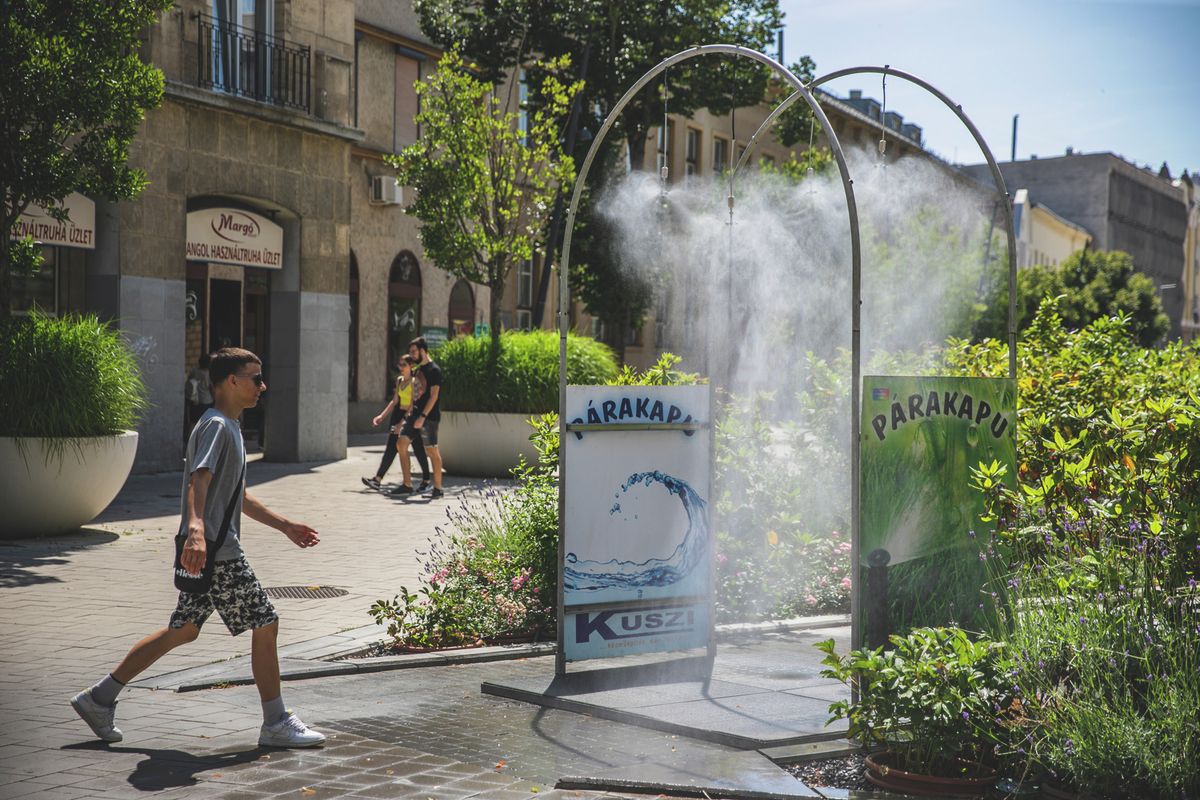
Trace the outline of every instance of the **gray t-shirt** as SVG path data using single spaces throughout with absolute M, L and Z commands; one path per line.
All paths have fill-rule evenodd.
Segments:
M 207 468 L 213 476 L 208 490 L 204 514 L 206 540 L 211 543 L 216 541 L 229 503 L 238 487 L 246 459 L 244 442 L 239 422 L 224 415 L 215 408 L 210 408 L 203 414 L 190 435 L 185 454 L 185 466 L 182 488 L 180 534 L 186 534 L 189 514 L 187 500 L 189 482 L 192 475 L 198 469 Z M 240 492 L 235 501 L 234 511 L 225 541 L 216 557 L 217 562 L 237 559 L 244 554 L 240 545 L 239 524 L 244 496 Z

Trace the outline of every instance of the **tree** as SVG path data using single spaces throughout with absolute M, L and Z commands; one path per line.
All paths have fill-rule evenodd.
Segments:
M 499 311 L 507 276 L 515 263 L 532 257 L 536 244 L 541 240 L 554 199 L 574 177 L 573 159 L 562 153 L 560 142 L 563 115 L 581 84 L 563 84 L 555 75 L 570 65 L 565 57 L 544 62 L 537 106 L 524 133 L 519 127 L 519 114 L 505 109 L 493 85 L 472 76 L 458 53 L 448 52 L 428 81 L 417 83 L 421 112 L 415 118 L 423 133 L 419 141 L 388 160 L 397 168 L 399 182 L 416 188 L 416 199 L 406 212 L 422 220 L 420 235 L 425 252 L 438 267 L 458 277 L 489 286 L 491 291 L 490 314 L 493 355 L 499 355 Z
M 157 68 L 143 62 L 139 54 L 140 34 L 173 4 L 170 0 L 2 0 L 0 6 L 0 192 L 3 196 L 3 231 L 0 235 L 0 318 L 10 314 L 12 272 L 36 270 L 40 260 L 36 245 L 30 237 L 15 242 L 10 238 L 19 218 L 31 204 L 42 206 L 59 222 L 67 219 L 61 202 L 74 191 L 118 201 L 135 197 L 146 184 L 145 174 L 127 165 L 130 145 L 147 110 L 161 103 L 164 76 Z
M 414 0 L 423 31 L 445 47 L 460 47 L 485 78 L 497 80 L 525 63 L 530 52 L 553 57 L 568 54 L 586 68 L 579 77 L 584 81 L 582 129 L 587 131 L 572 155 L 580 161 L 603 119 L 637 78 L 668 56 L 699 44 L 732 43 L 760 50 L 769 48 L 783 20 L 776 0 L 682 0 L 673 4 L 638 0 L 506 0 L 503 4 L 473 0 Z M 746 59 L 705 58 L 686 61 L 635 96 L 622 112 L 609 141 L 589 175 L 589 193 L 598 197 L 611 175 L 620 174 L 627 144 L 632 169 L 653 169 L 643 157 L 648 131 L 661 124 L 664 109 L 688 117 L 701 107 L 722 115 L 737 107 L 757 104 L 767 95 L 770 77 L 766 69 Z M 592 235 L 575 235 L 574 260 L 584 269 L 572 275 L 590 312 L 609 323 L 618 352 L 623 350 L 625 328 L 640 323 L 650 302 L 648 291 L 623 273 L 603 244 L 603 223 L 583 207 L 579 219 Z M 790 128 L 807 130 L 804 108 L 788 116 Z M 527 72 L 534 85 L 542 78 L 536 66 Z M 545 250 L 555 252 L 560 242 L 546 242 Z
M 732 43 L 763 51 L 772 44 L 783 19 L 776 0 L 682 0 L 671 4 L 644 0 L 509 0 L 501 4 L 476 0 L 414 0 L 423 32 L 445 47 L 460 47 L 485 79 L 496 81 L 524 63 L 532 52 L 551 59 L 570 54 L 578 63 L 585 47 L 589 50 L 583 97 L 584 107 L 606 115 L 636 79 L 668 56 L 699 44 Z M 764 98 L 769 78 L 767 71 L 746 59 L 693 59 L 669 71 L 667 101 L 671 112 L 689 116 L 701 107 L 724 114 L 734 107 L 756 104 Z M 621 115 L 620 136 L 629 142 L 634 169 L 644 168 L 641 158 L 648 130 L 662 122 L 663 96 L 646 88 L 627 105 Z M 535 68 L 529 72 L 535 82 L 541 77 Z
M 1110 317 L 1120 312 L 1131 315 L 1130 329 L 1141 346 L 1148 347 L 1160 341 L 1169 330 L 1170 322 L 1164 311 L 1153 279 L 1137 270 L 1131 257 L 1122 251 L 1083 251 L 1072 254 L 1058 266 L 1035 265 L 1019 270 L 1017 276 L 1017 326 L 1019 331 L 1025 330 L 1034 318 L 1043 299 L 1047 297 L 1059 298 L 1056 307 L 1064 328 L 1072 330 L 1082 329 L 1097 319 Z M 1005 280 L 979 330 L 979 337 L 1001 338 L 1006 336 L 1008 291 Z

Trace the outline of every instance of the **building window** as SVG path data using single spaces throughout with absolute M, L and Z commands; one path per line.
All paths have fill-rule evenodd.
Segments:
M 764 167 L 768 169 L 774 169 L 776 165 L 776 161 L 774 157 L 770 155 L 764 155 L 760 160 L 760 166 Z
M 85 311 L 85 251 L 81 249 L 44 245 L 41 249 L 42 261 L 37 271 L 31 274 L 19 274 L 14 270 L 11 274 L 11 291 L 10 310 L 15 314 L 25 314 L 35 309 L 51 316 Z
M 605 342 L 606 332 L 604 322 L 598 317 L 593 317 L 591 321 L 591 338 L 597 341 Z
M 309 111 L 311 90 L 311 49 L 274 36 L 274 2 L 251 0 L 211 0 L 207 13 L 197 15 L 199 49 L 198 81 L 201 87 L 246 97 L 273 104 Z
M 408 343 L 419 335 L 421 319 L 421 300 L 422 288 L 420 268 L 414 255 L 408 251 L 402 251 L 395 258 L 390 269 L 388 281 L 387 356 L 388 362 L 386 367 L 387 381 L 385 397 L 391 394 L 398 372 L 398 359 L 408 352 Z
M 658 131 L 657 148 L 657 168 L 660 172 L 664 166 L 670 167 L 671 155 L 671 143 L 674 137 L 674 121 L 669 119 L 665 127 L 660 127 Z
M 699 173 L 698 161 L 699 159 L 701 134 L 699 130 L 689 128 L 687 131 L 685 153 L 685 180 Z
M 712 170 L 714 174 L 720 174 L 725 172 L 729 167 L 728 161 L 729 155 L 729 145 L 728 140 L 714 136 L 713 141 L 713 155 Z
M 517 309 L 516 314 L 516 329 L 524 331 L 530 331 L 532 328 L 532 315 L 530 310 L 526 309 Z
M 517 307 L 522 308 L 531 308 L 533 303 L 533 268 L 531 259 L 524 259 L 517 265 Z
M 624 341 L 626 347 L 640 347 L 642 344 L 642 328 L 632 322 L 626 326 Z
M 474 332 L 475 303 L 472 289 L 468 281 L 461 279 L 456 282 L 451 291 L 448 316 L 449 324 L 448 337 L 472 336 Z
M 526 70 L 522 69 L 519 71 L 518 94 L 518 128 L 521 135 L 521 143 L 527 147 L 529 143 L 530 120 L 529 111 L 529 88 Z
M 395 76 L 393 118 L 393 152 L 398 152 L 405 147 L 417 142 L 418 136 L 416 117 L 419 111 L 419 102 L 415 85 L 421 78 L 421 61 L 410 56 L 407 51 L 400 52 L 399 47 L 395 59 Z

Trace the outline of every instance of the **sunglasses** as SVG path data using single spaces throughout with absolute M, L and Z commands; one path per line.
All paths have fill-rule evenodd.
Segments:
M 239 375 L 235 373 L 235 377 L 248 378 L 252 380 L 257 387 L 262 387 L 265 383 L 265 378 L 261 372 L 251 375 Z

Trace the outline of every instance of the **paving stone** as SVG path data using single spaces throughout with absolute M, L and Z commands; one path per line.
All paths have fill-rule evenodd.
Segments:
M 66 703 L 69 697 L 110 670 L 138 638 L 164 625 L 177 598 L 165 569 L 178 519 L 178 474 L 131 477 L 115 503 L 83 534 L 0 545 L 0 639 L 15 646 L 0 649 L 0 711 L 7 723 L 0 733 L 0 796 L 58 793 L 64 798 L 234 798 L 354 796 L 369 797 L 625 797 L 625 792 L 554 791 L 560 776 L 615 770 L 642 763 L 679 766 L 683 755 L 712 760 L 730 748 L 479 693 L 483 681 L 535 679 L 553 665 L 549 658 L 417 668 L 415 659 L 398 659 L 409 669 L 363 673 L 395 664 L 363 663 L 356 675 L 287 682 L 284 700 L 310 724 L 332 737 L 325 748 L 312 751 L 266 751 L 255 747 L 260 705 L 254 687 L 239 686 L 182 693 L 131 688 L 123 692 L 117 718 L 126 740 L 114 746 L 99 744 Z M 351 447 L 346 461 L 314 465 L 251 463 L 248 476 L 260 500 L 322 531 L 318 551 L 296 549 L 257 523 L 246 520 L 244 544 L 264 586 L 328 584 L 349 589 L 347 597 L 318 601 L 281 601 L 280 651 L 288 664 L 311 668 L 304 657 L 353 645 L 372 630 L 365 612 L 373 598 L 392 596 L 399 585 L 418 585 L 419 555 L 445 518 L 445 505 L 405 505 L 400 526 L 395 503 L 358 490 L 358 479 L 378 461 L 379 441 L 368 447 Z M 215 616 L 196 642 L 168 654 L 143 676 L 143 686 L 177 685 L 180 670 L 195 670 L 218 680 L 234 671 L 248 679 L 248 635 L 232 640 Z M 714 672 L 709 697 L 801 690 L 821 684 L 808 667 L 755 673 L 752 636 L 732 642 L 727 668 Z M 824 632 L 777 640 L 784 653 L 802 653 Z M 687 701 L 687 693 L 659 692 L 659 701 Z M 379 548 L 386 531 L 386 557 L 363 559 Z M 450 479 L 457 492 L 465 483 Z

